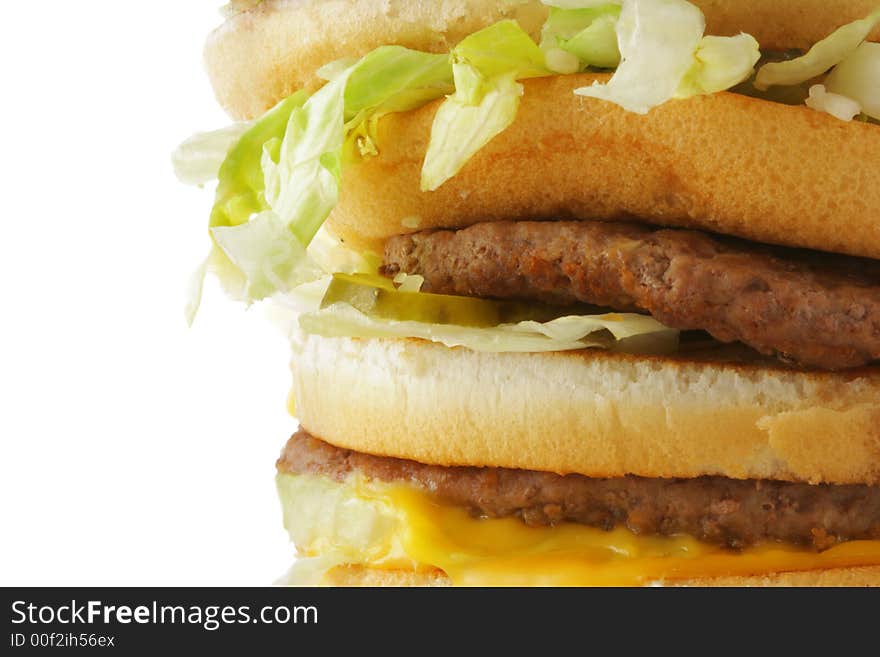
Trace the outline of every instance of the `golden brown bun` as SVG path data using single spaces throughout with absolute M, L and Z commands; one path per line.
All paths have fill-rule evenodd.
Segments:
M 494 466 L 611 477 L 633 474 L 649 477 L 691 477 L 703 475 L 840 483 L 880 483 L 880 368 L 840 373 L 808 373 L 757 363 L 749 365 L 660 357 L 630 356 L 599 350 L 546 354 L 482 353 L 415 340 L 365 340 L 303 336 L 295 349 L 292 367 L 296 414 L 306 431 L 341 448 L 441 465 Z
M 352 164 L 346 171 L 340 201 L 330 218 L 331 229 L 352 245 L 376 250 L 391 235 L 438 227 L 463 227 L 477 222 L 518 218 L 581 218 L 612 219 L 631 215 L 662 225 L 691 227 L 744 237 L 752 240 L 880 258 L 880 166 L 874 165 L 880 152 L 880 127 L 857 122 L 847 123 L 808 108 L 782 105 L 727 93 L 669 102 L 644 116 L 625 111 L 614 104 L 573 95 L 573 89 L 591 83 L 595 76 L 582 75 L 529 80 L 516 122 L 487 145 L 458 174 L 434 192 L 419 192 L 420 173 L 437 104 L 411 112 L 387 116 L 379 125 L 377 143 L 381 155 Z
M 880 586 L 880 567 L 874 566 L 795 572 L 782 572 L 763 575 L 695 579 L 689 580 L 667 580 L 664 585 L 673 586 L 776 587 L 869 587 Z M 425 572 L 399 571 L 374 569 L 358 566 L 340 566 L 331 570 L 325 575 L 323 583 L 329 586 L 352 587 L 374 587 L 379 586 L 400 587 L 423 586 L 449 586 L 451 582 L 442 571 Z
M 360 56 L 381 45 L 394 44 L 432 52 L 445 52 L 469 34 L 502 19 L 515 18 L 536 40 L 547 14 L 547 7 L 536 0 L 511 1 L 501 0 L 266 0 L 252 10 L 233 16 L 209 37 L 205 53 L 206 65 L 220 103 L 238 120 L 258 116 L 295 90 L 318 83 L 313 73 L 323 64 L 340 58 Z M 765 49 L 807 48 L 841 25 L 865 16 L 876 7 L 876 0 L 693 0 L 706 13 L 708 34 L 731 35 L 744 31 L 754 35 Z M 880 29 L 872 37 L 880 38 Z

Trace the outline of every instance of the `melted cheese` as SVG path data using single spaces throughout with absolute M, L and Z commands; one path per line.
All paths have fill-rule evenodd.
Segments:
M 737 552 L 702 543 L 688 536 L 638 536 L 624 528 L 606 531 L 570 522 L 553 527 L 528 527 L 517 518 L 475 519 L 462 508 L 446 504 L 411 486 L 352 481 L 342 484 L 318 476 L 281 474 L 278 479 L 288 529 L 303 555 L 337 555 L 331 562 L 356 564 L 379 568 L 439 568 L 458 586 L 633 586 L 668 581 L 755 575 L 783 572 L 880 565 L 880 541 L 850 541 L 820 553 L 774 542 Z
M 687 536 L 663 537 L 637 536 L 627 529 L 619 528 L 609 532 L 573 523 L 552 527 L 528 527 L 516 518 L 492 519 L 474 519 L 463 509 L 435 503 L 424 493 L 398 486 L 389 496 L 407 519 L 402 548 L 417 562 L 432 565 L 446 572 L 454 584 L 470 586 L 633 586 L 668 580 L 683 580 L 872 565 L 880 565 L 880 541 L 854 541 L 843 543 L 821 553 L 775 543 L 736 552 L 699 542 Z

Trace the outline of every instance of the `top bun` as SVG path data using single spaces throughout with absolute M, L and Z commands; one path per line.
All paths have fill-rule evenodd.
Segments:
M 320 83 L 314 72 L 321 66 L 336 59 L 360 56 L 381 45 L 400 45 L 429 52 L 446 52 L 468 35 L 501 19 L 513 18 L 536 39 L 549 9 L 537 0 L 265 0 L 250 9 L 233 15 L 209 37 L 205 51 L 205 62 L 219 102 L 236 120 L 258 117 L 281 100 L 302 87 L 313 88 Z M 838 27 L 865 16 L 876 7 L 878 0 L 691 0 L 707 14 L 707 34 L 732 35 L 743 31 L 752 34 L 765 50 L 806 49 Z M 880 40 L 880 28 L 871 37 Z M 250 1 L 240 5 L 246 7 L 255 4 Z

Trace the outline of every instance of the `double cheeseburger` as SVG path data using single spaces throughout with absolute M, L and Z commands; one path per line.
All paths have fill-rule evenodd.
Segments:
M 207 40 L 206 63 L 219 100 L 239 124 L 186 141 L 177 154 L 178 172 L 196 183 L 219 178 L 211 221 L 212 250 L 199 274 L 215 272 L 231 295 L 249 302 L 266 300 L 288 324 L 293 348 L 291 407 L 300 424 L 276 463 L 285 524 L 300 555 L 285 581 L 342 585 L 872 585 L 880 583 L 880 47 L 879 0 L 552 0 L 289 0 L 228 5 L 226 22 Z

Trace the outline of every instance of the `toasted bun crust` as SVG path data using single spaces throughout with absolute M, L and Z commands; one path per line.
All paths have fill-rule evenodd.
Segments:
M 840 373 L 806 373 L 757 363 L 750 365 L 659 357 L 631 356 L 599 350 L 544 354 L 482 353 L 415 340 L 365 340 L 302 336 L 295 348 L 292 369 L 296 416 L 309 433 L 339 447 L 441 465 L 497 466 L 606 477 L 634 474 L 649 477 L 691 477 L 703 475 L 840 483 L 880 483 L 880 368 Z
M 377 249 L 388 236 L 438 227 L 464 227 L 478 222 L 516 218 L 575 218 L 611 219 L 632 216 L 658 224 L 703 229 L 759 241 L 880 258 L 880 167 L 872 166 L 880 152 L 880 127 L 857 122 L 847 123 L 805 107 L 791 107 L 727 93 L 669 102 L 644 116 L 628 112 L 613 104 L 573 95 L 574 88 L 590 84 L 596 76 L 582 75 L 525 80 L 525 95 L 515 122 L 476 154 L 457 175 L 434 192 L 419 192 L 420 172 L 437 103 L 403 114 L 389 115 L 378 126 L 377 143 L 380 153 L 348 167 L 340 201 L 330 218 L 331 229 L 354 246 Z
M 873 587 L 880 586 L 880 567 L 856 567 L 810 571 L 774 573 L 767 575 L 744 576 L 671 581 L 663 582 L 668 586 L 781 587 Z M 328 571 L 324 578 L 324 584 L 331 586 L 350 587 L 376 587 L 449 586 L 451 583 L 443 571 L 423 572 L 382 570 L 356 566 L 341 566 Z
M 427 51 L 446 52 L 467 35 L 504 18 L 514 18 L 536 39 L 547 14 L 547 8 L 537 0 L 508 1 L 496 0 L 266 0 L 250 11 L 234 15 L 210 36 L 205 51 L 206 65 L 220 103 L 235 117 L 240 119 L 256 117 L 297 89 L 318 84 L 313 72 L 325 63 L 345 57 L 358 57 L 381 45 L 394 44 Z M 744 31 L 754 35 L 765 49 L 805 49 L 841 25 L 865 16 L 876 7 L 876 0 L 692 0 L 706 12 L 709 34 L 732 35 Z M 880 29 L 873 37 L 880 38 Z

